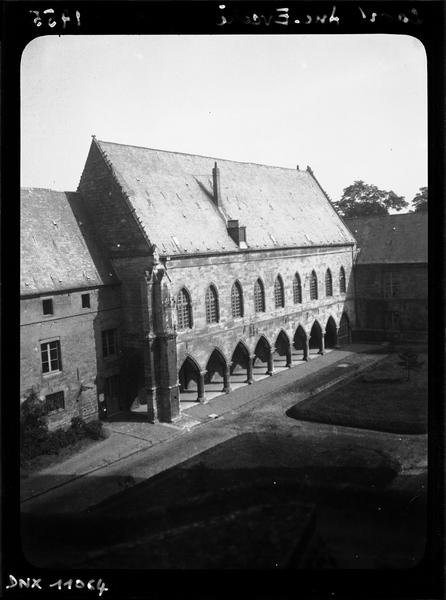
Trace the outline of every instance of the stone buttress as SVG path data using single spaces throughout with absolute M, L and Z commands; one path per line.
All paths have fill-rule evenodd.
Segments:
M 148 417 L 149 421 L 171 422 L 179 418 L 179 391 L 177 369 L 177 341 L 175 303 L 171 293 L 171 287 L 170 280 L 165 267 L 159 260 L 155 254 L 153 267 L 146 272 L 145 280 L 147 304 L 146 320 L 144 318 L 145 328 L 144 373 L 147 397 Z

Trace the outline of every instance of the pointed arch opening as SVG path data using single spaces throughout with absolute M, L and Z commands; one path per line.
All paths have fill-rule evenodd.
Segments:
M 195 401 L 199 400 L 200 380 L 200 368 L 198 364 L 191 356 L 187 356 L 182 363 L 178 376 L 180 388 L 180 401 Z
M 260 375 L 264 373 L 263 370 L 266 366 L 266 375 L 272 375 L 273 371 L 273 355 L 271 346 L 267 339 L 262 335 L 258 341 L 255 348 L 254 355 L 253 364 L 254 372 Z
M 207 362 L 206 367 L 205 383 L 211 383 L 219 380 L 222 381 L 224 372 L 226 365 L 226 360 L 221 351 L 216 347 L 212 352 Z
M 345 271 L 343 266 L 340 267 L 339 278 L 339 289 L 340 293 L 346 293 L 346 280 Z
M 325 276 L 325 293 L 327 297 L 329 297 L 333 296 L 333 291 L 332 276 L 331 272 L 329 268 L 327 268 Z
M 322 329 L 318 321 L 315 320 L 312 327 L 310 332 L 309 345 L 310 353 L 313 354 L 315 353 L 320 354 L 324 354 L 324 342 Z
M 265 312 L 265 297 L 264 286 L 262 281 L 259 277 L 255 283 L 254 288 L 254 307 L 256 313 L 261 312 Z
M 338 343 L 338 338 L 337 329 L 335 321 L 331 315 L 327 321 L 326 327 L 325 340 L 325 348 L 335 348 Z
M 207 289 L 205 298 L 205 302 L 206 322 L 210 324 L 219 322 L 219 309 L 218 294 L 215 286 L 212 283 Z
M 314 300 L 318 299 L 318 282 L 316 273 L 314 270 L 311 272 L 310 279 L 310 300 Z
M 231 312 L 233 318 L 238 318 L 243 317 L 244 313 L 243 298 L 243 294 L 241 284 L 237 281 L 235 281 L 231 289 Z
M 231 380 L 236 383 L 252 383 L 251 361 L 250 354 L 246 345 L 240 341 L 235 348 L 231 358 L 231 365 L 230 370 Z
M 301 325 L 299 325 L 294 335 L 293 342 L 293 346 L 297 353 L 297 357 L 300 359 L 307 360 L 308 358 L 308 348 L 307 335 L 305 331 Z
M 341 317 L 339 329 L 338 334 L 338 344 L 341 345 L 349 344 L 351 341 L 351 331 L 349 318 L 345 312 L 343 312 Z
M 285 301 L 284 286 L 282 278 L 280 274 L 276 278 L 274 284 L 274 294 L 275 308 L 283 308 L 285 305 Z
M 185 329 L 192 328 L 192 307 L 190 295 L 188 291 L 183 287 L 179 292 L 176 299 L 177 321 L 177 326 L 180 331 Z
M 228 392 L 230 387 L 229 384 L 229 372 L 226 359 L 221 351 L 216 347 L 211 354 L 206 365 L 206 373 L 204 378 L 204 382 L 206 386 L 206 392 L 216 393 L 217 392 Z
M 296 273 L 293 280 L 293 300 L 294 304 L 301 304 L 302 302 L 302 288 L 301 279 L 298 273 Z
M 292 363 L 291 348 L 290 340 L 288 336 L 284 330 L 281 330 L 278 335 L 275 342 L 274 363 L 274 367 L 283 368 L 290 367 Z

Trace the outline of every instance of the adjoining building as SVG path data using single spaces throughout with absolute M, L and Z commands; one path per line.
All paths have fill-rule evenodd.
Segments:
M 32 320 L 25 311 L 24 330 L 31 320 L 34 344 L 23 343 L 23 390 L 38 381 L 43 394 L 56 389 L 46 385 L 45 343 L 59 342 L 62 356 L 56 381 L 64 382 L 73 399 L 83 383 L 87 387 L 92 381 L 91 407 L 96 393 L 98 407 L 108 379 L 119 374 L 119 406 L 106 399 L 108 413 L 130 407 L 136 398 L 146 406 L 149 420 L 172 421 L 180 415 L 180 401 L 186 396 L 205 402 L 207 387 L 217 380 L 222 382 L 222 392 L 229 392 L 234 376 L 251 384 L 254 364 L 264 363 L 265 373 L 272 374 L 278 360 L 290 367 L 294 361 L 307 359 L 310 352 L 320 352 L 349 340 L 355 322 L 353 268 L 357 242 L 332 207 L 311 170 L 290 169 L 156 150 L 101 141 L 94 137 L 76 194 L 64 194 L 73 215 L 58 251 L 47 236 L 45 250 L 38 259 L 39 271 L 45 271 L 48 259 L 61 250 L 68 265 L 61 282 L 56 278 L 63 260 L 55 266 L 54 278 L 29 290 L 34 306 Z M 59 198 L 38 218 L 39 207 L 22 215 L 25 238 L 41 228 L 42 215 L 47 218 L 46 228 L 58 242 L 57 225 L 51 225 L 61 193 L 45 191 Z M 68 314 L 49 330 L 42 303 L 46 296 L 70 296 Z M 106 371 L 104 350 L 109 342 L 104 331 L 115 330 L 116 372 Z M 99 307 L 95 302 L 87 315 L 76 304 L 87 287 L 105 299 Z M 24 290 L 28 287 L 37 246 L 25 243 Z M 75 362 L 73 353 L 64 361 L 63 348 L 73 345 L 85 359 L 83 363 Z M 80 275 L 84 261 L 90 265 L 91 281 Z M 89 227 L 86 233 L 72 205 L 82 211 L 82 223 Z M 67 416 L 74 410 L 73 400 L 66 407 Z
M 21 191 L 21 332 L 20 341 L 21 363 L 21 399 L 25 398 L 32 388 L 46 401 L 50 426 L 66 426 L 73 416 L 81 416 L 86 419 L 96 417 L 106 402 L 112 410 L 118 408 L 119 388 L 119 328 L 121 319 L 120 296 L 120 284 L 110 264 L 98 251 L 79 194 L 32 188 Z
M 355 268 L 355 287 L 356 309 L 355 338 L 371 341 L 402 341 L 423 342 L 427 341 L 428 320 L 428 213 L 408 213 L 373 217 L 365 217 L 348 219 L 344 221 L 358 242 L 358 252 Z

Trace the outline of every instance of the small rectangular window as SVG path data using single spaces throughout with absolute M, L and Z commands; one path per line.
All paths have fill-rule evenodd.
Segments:
M 44 299 L 42 300 L 42 304 L 43 314 L 46 315 L 52 315 L 53 313 L 53 300 L 51 299 Z
M 46 408 L 48 413 L 53 413 L 65 409 L 64 391 L 58 392 L 46 395 L 45 400 Z
M 88 293 L 86 293 L 81 295 L 82 304 L 82 308 L 90 308 L 90 294 Z
M 41 344 L 41 349 L 42 373 L 48 373 L 62 370 L 61 360 L 60 343 L 58 339 L 53 341 L 47 342 Z
M 111 330 L 106 330 L 102 332 L 102 343 L 103 357 L 107 357 L 112 356 L 116 354 L 116 329 L 109 329 Z

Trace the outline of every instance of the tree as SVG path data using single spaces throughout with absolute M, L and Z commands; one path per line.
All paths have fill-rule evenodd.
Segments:
M 408 206 L 408 204 L 402 196 L 398 196 L 392 191 L 386 191 L 378 189 L 376 185 L 370 185 L 361 180 L 357 180 L 351 185 L 344 189 L 342 199 L 332 204 L 341 217 L 350 218 L 350 217 L 384 215 L 389 214 L 389 209 L 399 211 Z
M 428 212 L 428 187 L 421 187 L 419 191 L 414 198 L 412 202 L 415 208 L 415 212 Z

